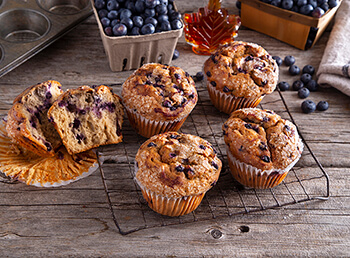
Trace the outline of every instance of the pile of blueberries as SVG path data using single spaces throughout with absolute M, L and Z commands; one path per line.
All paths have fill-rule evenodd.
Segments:
M 261 0 L 261 1 L 281 8 L 299 13 L 305 15 L 311 16 L 316 18 L 320 18 L 321 17 L 330 9 L 335 7 L 339 5 L 339 0 Z
M 288 68 L 288 72 L 293 76 L 301 74 L 300 78 L 294 81 L 291 87 L 289 83 L 285 81 L 278 82 L 278 86 L 280 91 L 285 91 L 291 88 L 295 91 L 297 91 L 299 98 L 304 99 L 308 97 L 311 92 L 317 91 L 319 86 L 317 82 L 312 78 L 315 72 L 315 68 L 311 65 L 305 65 L 301 70 L 295 63 L 295 58 L 290 55 L 284 58 L 284 60 L 278 56 L 274 56 L 272 57 L 280 67 L 284 61 L 284 63 Z M 329 105 L 327 101 L 320 101 L 317 105 L 311 100 L 306 100 L 301 103 L 301 108 L 304 113 L 313 113 L 316 109 L 320 111 L 324 111 L 328 109 Z
M 181 29 L 183 26 L 181 19 L 181 14 L 175 10 L 173 2 L 175 0 L 94 0 L 94 5 L 97 11 L 100 21 L 104 29 L 105 34 L 109 36 L 121 36 L 130 35 L 134 36 L 151 34 L 159 32 Z

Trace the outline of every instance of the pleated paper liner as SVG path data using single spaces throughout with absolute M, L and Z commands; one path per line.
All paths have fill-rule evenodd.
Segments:
M 301 156 L 301 155 L 292 162 L 287 168 L 283 169 L 276 169 L 268 170 L 264 171 L 262 170 L 240 161 L 233 156 L 228 148 L 226 147 L 228 161 L 230 169 L 231 174 L 238 182 L 245 186 L 250 187 L 257 189 L 265 189 L 272 188 L 280 184 L 284 179 L 287 175 L 290 169 L 297 163 Z
M 150 120 L 135 112 L 131 109 L 125 106 L 126 111 L 131 125 L 135 130 L 136 132 L 144 137 L 149 138 L 154 135 L 170 131 L 178 131 L 181 127 L 185 121 L 188 116 L 188 114 L 180 119 L 176 119 L 172 121 L 162 121 Z
M 85 177 L 94 172 L 98 167 L 96 155 L 93 151 L 89 151 L 82 153 L 73 155 L 69 155 L 64 146 L 59 149 L 54 157 L 41 157 L 26 150 L 20 146 L 12 142 L 8 136 L 5 127 L 5 123 L 3 120 L 0 125 L 0 171 L 9 177 L 24 183 L 38 187 L 56 187 L 66 185 Z
M 256 107 L 260 103 L 264 96 L 261 96 L 257 98 L 251 98 L 237 97 L 230 95 L 224 93 L 218 90 L 214 87 L 209 84 L 211 83 L 207 83 L 207 87 L 210 98 L 214 106 L 222 112 L 229 114 L 238 109 L 252 107 L 250 108 Z

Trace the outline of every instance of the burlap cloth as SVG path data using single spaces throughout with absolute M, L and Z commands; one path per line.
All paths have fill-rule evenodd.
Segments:
M 332 30 L 317 73 L 318 83 L 322 86 L 331 86 L 336 88 L 346 94 L 350 96 L 350 0 L 343 0 L 336 14 L 333 28 Z

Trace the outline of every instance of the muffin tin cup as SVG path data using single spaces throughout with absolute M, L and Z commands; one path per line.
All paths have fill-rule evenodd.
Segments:
M 90 0 L 32 0 L 20 1 L 0 0 L 0 76 L 2 76 L 21 64 L 59 38 L 79 23 L 92 14 L 92 9 L 90 4 Z
M 208 82 L 207 83 L 207 87 L 210 98 L 214 106 L 222 112 L 229 114 L 238 109 L 245 108 L 252 108 L 256 107 L 260 103 L 264 96 L 261 96 L 257 98 L 251 98 L 237 97 L 223 93 L 214 87 Z
M 241 162 L 233 156 L 228 147 L 226 145 L 227 156 L 231 174 L 238 182 L 245 186 L 257 189 L 265 189 L 272 188 L 280 184 L 284 179 L 287 175 L 291 168 L 297 163 L 301 156 L 300 154 L 285 170 L 280 169 L 262 170 L 245 163 Z
M 206 193 L 202 193 L 197 195 L 180 197 L 179 198 L 169 197 L 165 197 L 155 193 L 143 187 L 141 183 L 135 178 L 135 180 L 140 187 L 142 194 L 144 198 L 147 202 L 149 207 L 156 212 L 160 214 L 173 217 L 185 215 L 195 210 L 200 204 L 205 194 Z
M 149 138 L 154 135 L 170 131 L 178 131 L 181 127 L 187 118 L 189 114 L 185 115 L 185 116 L 178 119 L 176 119 L 172 121 L 157 121 L 148 119 L 139 114 L 131 109 L 127 107 L 125 107 L 131 126 L 135 129 L 136 132 L 144 137 Z

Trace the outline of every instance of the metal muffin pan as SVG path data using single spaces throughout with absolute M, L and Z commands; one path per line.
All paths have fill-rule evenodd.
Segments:
M 0 77 L 6 74 L 55 41 L 88 17 L 93 13 L 90 0 L 0 0 Z

